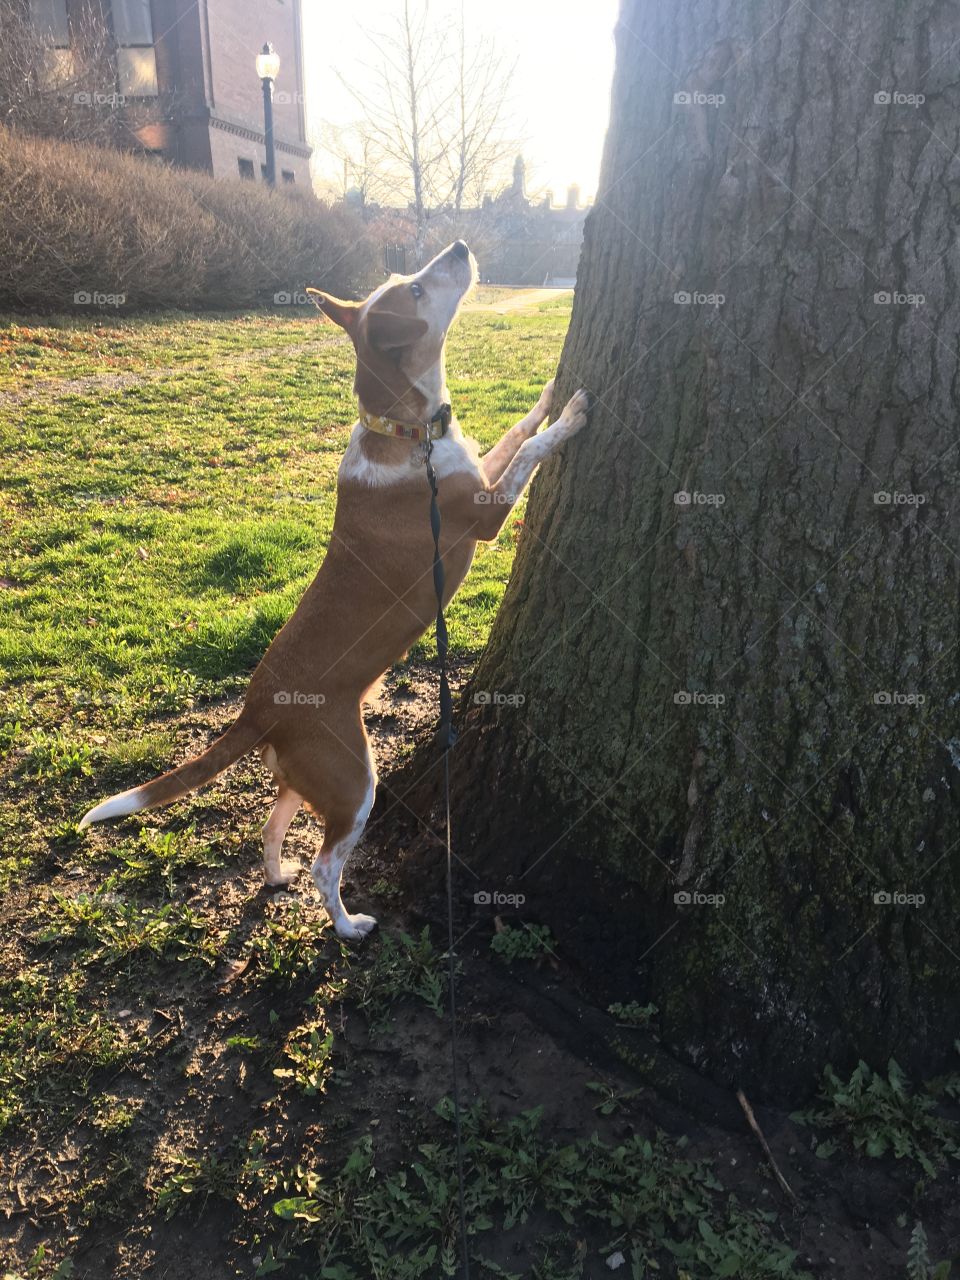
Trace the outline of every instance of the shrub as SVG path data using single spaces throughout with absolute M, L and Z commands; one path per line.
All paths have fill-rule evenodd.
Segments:
M 145 158 L 88 145 L 42 139 L 0 127 L 0 308 L 35 311 L 73 310 L 77 294 L 123 299 L 105 305 L 125 310 L 158 308 L 213 309 L 273 304 L 276 294 L 292 295 L 308 283 L 348 295 L 368 283 L 375 272 L 375 248 L 357 215 L 341 206 L 326 205 L 305 192 L 273 191 L 262 185 L 220 181 Z M 81 302 L 84 313 L 95 307 Z

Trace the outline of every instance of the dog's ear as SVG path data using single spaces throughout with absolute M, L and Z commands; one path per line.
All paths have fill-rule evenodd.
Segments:
M 381 350 L 392 350 L 409 346 L 430 329 L 425 319 L 387 311 L 381 311 L 374 309 L 367 313 L 367 335 L 371 345 Z
M 346 330 L 351 333 L 358 317 L 361 303 L 336 298 L 312 287 L 307 287 L 306 292 L 314 304 L 323 314 Z

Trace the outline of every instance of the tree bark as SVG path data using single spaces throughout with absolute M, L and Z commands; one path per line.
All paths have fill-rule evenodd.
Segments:
M 600 396 L 590 424 L 535 480 L 509 591 L 464 702 L 452 774 L 455 841 L 469 887 L 525 894 L 524 919 L 549 922 L 561 948 L 610 994 L 658 1004 L 664 1038 L 705 1071 L 775 1096 L 807 1088 L 826 1062 L 894 1057 L 927 1075 L 948 1059 L 960 1014 L 960 901 L 957 449 L 960 308 L 954 226 L 960 201 L 960 101 L 950 46 L 960 39 L 960 9 L 930 0 L 852 5 L 839 0 L 624 0 L 600 193 L 587 223 L 572 321 L 558 376 L 558 406 L 580 384 Z M 924 903 L 882 901 L 882 895 L 924 895 Z

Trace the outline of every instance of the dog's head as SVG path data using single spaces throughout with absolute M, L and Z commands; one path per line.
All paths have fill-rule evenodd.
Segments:
M 413 276 L 393 276 L 362 302 L 343 301 L 316 290 L 308 290 L 318 308 L 347 332 L 357 352 L 356 392 L 365 409 L 375 414 L 420 422 L 437 410 L 445 395 L 444 348 L 445 337 L 462 301 L 477 278 L 476 262 L 467 245 L 460 239 L 441 252 Z

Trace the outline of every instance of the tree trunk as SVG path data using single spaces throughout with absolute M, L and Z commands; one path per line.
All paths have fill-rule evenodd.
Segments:
M 452 777 L 456 847 L 483 889 L 525 894 L 524 919 L 550 923 L 562 951 L 618 997 L 657 1003 L 665 1040 L 707 1071 L 782 1096 L 809 1085 L 825 1063 L 895 1056 L 913 1072 L 938 1070 L 951 1050 L 960 1011 L 960 902 L 957 450 L 960 305 L 953 226 L 960 203 L 960 100 L 950 48 L 960 39 L 960 9 L 930 0 L 874 0 L 868 7 L 837 0 L 624 0 L 600 195 L 587 223 L 573 316 L 558 379 L 559 404 L 580 384 L 600 396 L 589 427 L 535 481 L 510 588 L 464 703 Z

